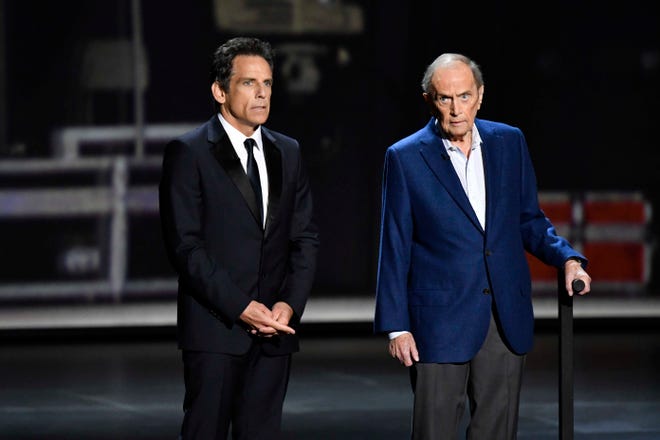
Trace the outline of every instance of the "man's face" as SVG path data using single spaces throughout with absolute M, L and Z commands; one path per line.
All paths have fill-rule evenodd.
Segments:
M 422 95 L 429 106 L 433 115 L 437 117 L 442 129 L 449 139 L 457 141 L 463 139 L 465 135 L 471 131 L 475 119 L 482 102 L 484 86 L 477 88 L 471 69 L 463 63 L 455 62 L 447 66 L 440 67 L 434 72 L 431 82 L 431 92 Z
M 221 114 L 230 124 L 247 136 L 251 135 L 258 126 L 265 123 L 269 115 L 271 93 L 272 95 L 272 71 L 267 61 L 260 56 L 246 55 L 239 55 L 234 58 L 232 73 L 229 82 L 228 90 L 223 90 L 216 81 L 212 86 L 212 92 L 215 100 L 221 104 Z

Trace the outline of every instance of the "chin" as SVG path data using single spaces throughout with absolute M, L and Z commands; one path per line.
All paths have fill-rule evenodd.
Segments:
M 252 119 L 252 123 L 256 126 L 256 125 L 260 125 L 265 124 L 268 118 L 268 117 L 267 113 L 265 116 L 261 117 L 256 117 Z

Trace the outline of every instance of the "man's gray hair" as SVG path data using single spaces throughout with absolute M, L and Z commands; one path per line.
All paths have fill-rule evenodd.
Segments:
M 422 79 L 421 86 L 424 93 L 429 93 L 431 88 L 431 80 L 434 73 L 439 67 L 444 67 L 455 62 L 461 62 L 469 66 L 472 71 L 476 84 L 478 88 L 484 85 L 482 73 L 478 64 L 468 57 L 464 55 L 456 53 L 445 53 L 438 56 L 427 68 Z

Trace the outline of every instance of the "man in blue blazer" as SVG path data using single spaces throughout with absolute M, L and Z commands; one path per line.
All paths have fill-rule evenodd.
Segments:
M 588 260 L 559 235 L 539 207 L 535 174 L 524 136 L 519 129 L 505 124 L 475 118 L 485 93 L 482 72 L 474 61 L 460 54 L 447 53 L 440 56 L 428 66 L 422 81 L 423 96 L 433 116 L 424 128 L 390 146 L 386 151 L 383 184 L 381 230 L 374 328 L 375 332 L 389 334 L 389 353 L 410 369 L 414 398 L 412 439 L 454 439 L 467 401 L 471 416 L 466 438 L 476 440 L 516 439 L 519 399 L 525 355 L 532 348 L 534 319 L 531 297 L 531 278 L 525 251 L 529 252 L 547 264 L 565 270 L 567 291 L 572 295 L 571 283 L 575 278 L 584 281 L 585 287 L 579 294 L 589 293 L 591 279 L 584 269 Z
M 160 187 L 160 213 L 165 245 L 172 263 L 178 274 L 178 345 L 182 351 L 185 391 L 181 439 L 227 440 L 230 425 L 233 440 L 271 440 L 280 438 L 283 403 L 289 379 L 291 354 L 299 349 L 295 328 L 301 317 L 313 283 L 319 239 L 313 215 L 310 186 L 297 140 L 263 126 L 269 114 L 273 79 L 273 54 L 269 44 L 258 39 L 238 37 L 227 41 L 214 52 L 211 73 L 211 92 L 218 112 L 198 128 L 169 142 L 165 149 Z

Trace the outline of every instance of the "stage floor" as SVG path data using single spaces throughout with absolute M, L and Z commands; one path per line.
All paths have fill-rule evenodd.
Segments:
M 0 333 L 0 440 L 151 440 L 176 439 L 182 414 L 181 407 L 183 392 L 181 365 L 172 328 L 136 329 L 75 331 Z M 342 324 L 333 326 L 309 326 L 301 330 L 302 351 L 295 355 L 284 420 L 285 438 L 292 440 L 400 440 L 408 438 L 412 400 L 406 369 L 387 355 L 385 339 L 371 335 L 367 325 Z M 588 440 L 660 440 L 660 329 L 657 325 L 643 326 L 606 321 L 595 325 L 576 324 L 574 340 L 574 438 Z M 525 440 L 555 440 L 559 438 L 558 393 L 558 331 L 555 324 L 537 325 L 535 348 L 528 357 L 523 389 L 518 439 Z

